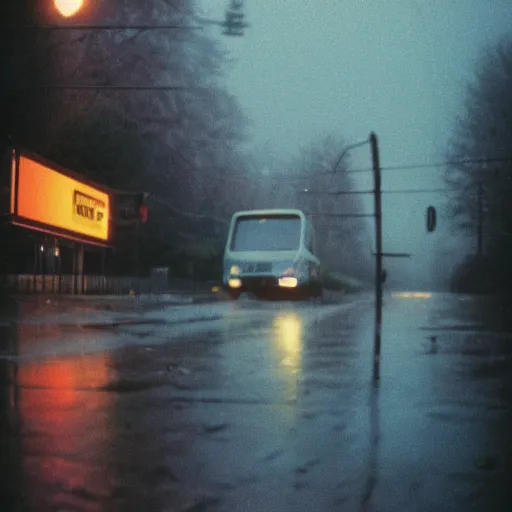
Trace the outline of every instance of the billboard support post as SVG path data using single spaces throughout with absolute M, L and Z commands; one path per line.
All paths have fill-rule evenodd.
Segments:
M 78 294 L 77 277 L 77 269 L 78 265 L 77 258 L 77 246 L 76 241 L 73 245 L 73 294 L 76 295 Z
M 139 296 L 141 292 L 140 275 L 140 254 L 141 250 L 140 245 L 140 221 L 138 220 L 136 224 L 136 234 L 135 247 L 136 257 L 135 262 L 136 270 L 135 268 L 136 286 L 136 291 Z
M 84 265 L 84 244 L 80 242 L 79 247 L 79 273 L 81 286 L 80 287 L 80 294 L 84 294 L 85 292 L 85 286 Z
M 106 288 L 105 282 L 106 270 L 106 251 L 103 249 L 101 252 L 101 285 L 100 290 L 101 288 L 101 293 L 105 294 L 107 293 L 105 288 Z
M 36 293 L 36 283 L 37 275 L 39 267 L 39 248 L 38 237 L 35 237 L 33 242 L 34 252 L 34 264 L 33 271 L 32 286 L 33 284 L 32 292 Z
M 84 277 L 83 273 L 84 267 L 84 247 L 82 243 L 75 242 L 74 246 L 73 255 L 74 291 L 74 295 L 79 295 L 83 293 L 84 285 Z

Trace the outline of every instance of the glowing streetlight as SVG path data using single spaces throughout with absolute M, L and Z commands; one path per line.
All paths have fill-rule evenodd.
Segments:
M 76 14 L 80 10 L 83 5 L 83 0 L 54 0 L 54 4 L 63 17 L 70 17 Z

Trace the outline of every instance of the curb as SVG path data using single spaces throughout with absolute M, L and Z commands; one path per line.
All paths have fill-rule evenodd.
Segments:
M 86 323 L 82 322 L 72 323 L 59 323 L 51 324 L 64 329 L 95 329 L 99 330 L 114 329 L 125 326 L 152 325 L 175 325 L 189 323 L 194 323 L 218 320 L 223 318 L 222 315 L 216 315 L 168 320 L 163 318 L 149 319 L 123 319 L 100 322 L 94 322 Z M 10 324 L 6 324 L 3 326 L 20 325 L 32 325 L 24 323 L 12 322 Z
M 129 319 L 110 322 L 97 323 L 77 324 L 76 326 L 84 329 L 100 329 L 115 328 L 125 326 L 150 325 L 174 325 L 188 323 L 196 323 L 223 319 L 222 315 L 214 315 L 206 317 L 190 318 L 172 320 L 158 319 L 146 319 L 148 320 L 140 319 Z M 64 324 L 61 326 L 75 326 L 72 324 Z
M 123 326 L 150 325 L 161 325 L 169 323 L 163 319 L 139 319 L 141 320 L 133 319 L 125 319 L 127 320 L 112 321 L 108 322 L 88 323 L 64 324 L 57 324 L 61 327 L 65 327 L 87 329 L 107 329 L 111 328 L 114 329 Z

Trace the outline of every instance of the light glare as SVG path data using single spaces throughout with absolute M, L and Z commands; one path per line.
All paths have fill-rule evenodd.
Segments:
M 230 280 L 229 278 L 228 285 L 232 288 L 241 288 L 242 284 L 241 280 L 237 278 L 231 278 Z
M 67 17 L 71 17 L 79 11 L 83 5 L 83 0 L 54 0 L 55 5 L 58 10 L 62 16 Z
M 297 287 L 298 283 L 298 282 L 297 278 L 293 277 L 282 277 L 280 278 L 279 279 L 279 286 L 282 287 L 289 288 L 293 288 Z
M 392 294 L 393 298 L 410 299 L 428 299 L 432 298 L 432 293 L 430 292 L 395 292 Z

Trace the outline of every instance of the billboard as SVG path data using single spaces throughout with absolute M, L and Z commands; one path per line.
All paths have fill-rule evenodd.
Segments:
M 56 169 L 22 153 L 16 155 L 13 164 L 13 174 L 11 205 L 11 211 L 14 223 L 37 229 L 61 236 L 87 241 L 97 241 L 106 244 L 110 238 L 110 197 L 108 193 Z

